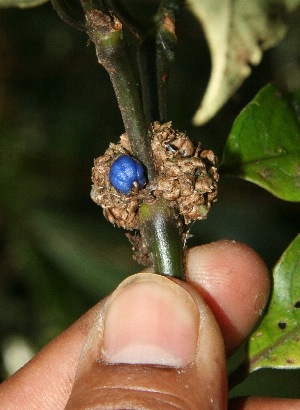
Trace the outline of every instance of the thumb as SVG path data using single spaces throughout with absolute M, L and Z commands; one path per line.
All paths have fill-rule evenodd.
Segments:
M 227 401 L 227 388 L 226 365 L 223 341 L 219 328 L 209 308 L 196 291 L 186 283 L 149 273 L 140 273 L 127 278 L 112 295 L 100 303 L 91 324 L 91 329 L 82 350 L 73 387 L 66 409 L 106 408 L 123 409 L 141 408 L 188 409 L 198 408 L 213 409 L 225 409 Z

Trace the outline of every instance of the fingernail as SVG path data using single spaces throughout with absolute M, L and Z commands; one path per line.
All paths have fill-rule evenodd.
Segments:
M 165 277 L 149 273 L 140 273 L 129 278 L 114 292 L 106 308 L 104 323 L 104 333 L 101 351 L 102 359 L 108 363 L 147 364 L 177 367 L 183 367 L 192 362 L 196 352 L 199 327 L 199 311 L 191 295 L 175 283 Z

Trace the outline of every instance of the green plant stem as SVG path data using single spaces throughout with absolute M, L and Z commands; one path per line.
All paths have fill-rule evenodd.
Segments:
M 138 63 L 141 81 L 145 115 L 148 122 L 158 120 L 162 122 L 168 121 L 168 108 L 167 104 L 168 88 L 168 79 L 171 64 L 174 58 L 174 46 L 177 41 L 174 28 L 176 16 L 183 1 L 179 0 L 162 0 L 154 20 L 155 26 L 143 31 L 141 29 L 137 30 L 140 40 L 140 46 L 138 52 Z M 161 201 L 150 205 L 144 204 L 139 208 L 140 226 L 153 260 L 155 271 L 163 275 L 170 276 L 185 280 L 184 263 L 184 247 L 181 229 L 175 210 L 169 207 L 168 202 Z
M 77 9 L 73 8 L 74 4 L 74 0 L 51 0 L 53 7 L 59 16 L 63 21 L 71 26 L 80 30 L 83 31 L 85 30 L 85 21 L 83 11 L 81 14 Z
M 129 3 L 124 3 L 124 1 L 116 0 L 106 0 L 109 7 L 114 13 L 117 17 L 128 30 L 132 32 L 132 34 L 138 38 L 139 38 L 139 33 L 142 33 L 145 29 L 145 25 L 143 21 L 143 23 L 138 21 L 132 14 L 132 10 L 128 8 Z M 134 9 L 134 13 L 138 10 Z
M 166 201 L 159 201 L 150 205 L 146 204 L 142 204 L 139 209 L 140 227 L 151 255 L 154 264 L 155 272 L 160 274 L 185 280 L 184 269 L 184 263 L 183 242 L 182 237 L 174 209 L 170 208 Z
M 177 39 L 175 32 L 175 21 L 180 9 L 183 4 L 183 0 L 161 0 L 157 15 L 156 54 L 156 73 L 157 81 L 158 103 L 161 122 L 166 122 L 168 119 L 168 82 L 171 65 L 174 59 L 174 49 Z
M 85 13 L 87 22 L 86 27 L 88 35 L 95 44 L 97 56 L 99 61 L 108 72 L 115 91 L 126 131 L 129 137 L 133 153 L 147 168 L 148 178 L 150 182 L 155 178 L 155 169 L 152 157 L 150 139 L 148 135 L 148 129 L 141 103 L 138 86 L 130 59 L 130 54 L 125 41 L 120 21 L 115 16 L 105 14 L 101 11 L 96 9 L 90 9 L 90 1 L 82 0 L 82 4 L 86 11 Z
M 131 31 L 137 38 L 139 42 L 137 57 L 142 89 L 143 103 L 144 110 L 147 122 L 150 123 L 158 120 L 163 123 L 168 120 L 168 80 L 171 65 L 174 59 L 174 47 L 177 40 L 175 33 L 175 21 L 180 9 L 183 4 L 183 0 L 161 0 L 157 11 L 152 15 L 148 21 L 140 21 L 131 14 L 130 10 L 126 10 L 118 0 L 109 0 L 109 3 L 118 17 Z
M 137 57 L 138 64 L 141 82 L 143 99 L 143 104 L 146 121 L 149 123 L 156 121 L 164 122 L 164 118 L 161 117 L 160 112 L 159 97 L 157 80 L 156 69 L 156 30 L 151 30 L 146 36 L 141 38 L 138 50 Z
M 143 93 L 143 101 L 146 118 L 150 123 L 157 120 L 163 123 L 168 120 L 168 83 L 170 68 L 174 58 L 174 47 L 177 40 L 175 33 L 175 19 L 183 3 L 183 0 L 162 0 L 153 21 L 155 22 L 147 29 L 139 30 L 140 45 L 138 53 L 138 62 Z
M 95 8 L 94 0 L 80 0 L 85 11 L 87 32 L 91 40 L 95 43 L 98 60 L 108 72 L 114 88 L 124 123 L 125 129 L 129 137 L 133 153 L 147 168 L 149 183 L 154 182 L 156 174 L 146 120 L 143 110 L 138 87 L 131 64 L 129 51 L 123 35 L 121 22 L 110 12 L 105 13 Z M 150 205 L 142 204 L 139 211 L 141 232 L 149 248 L 154 264 L 157 273 L 178 278 L 184 280 L 183 246 L 182 237 L 179 227 L 175 210 L 170 208 L 167 202 L 161 201 Z

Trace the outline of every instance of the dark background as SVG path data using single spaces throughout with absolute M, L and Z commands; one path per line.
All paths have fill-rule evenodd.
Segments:
M 123 131 L 123 126 L 110 81 L 105 71 L 97 62 L 93 45 L 88 43 L 86 35 L 64 24 L 53 10 L 51 4 L 27 10 L 10 9 L 0 11 L 0 336 L 1 359 L 0 366 L 2 380 L 8 375 L 4 363 L 5 349 L 13 338 L 20 338 L 36 352 L 101 298 L 113 290 L 122 279 L 140 269 L 131 257 L 131 248 L 123 232 L 110 225 L 104 218 L 101 210 L 90 200 L 91 172 L 94 158 L 102 154 L 110 142 L 116 142 Z M 254 68 L 251 76 L 212 121 L 202 127 L 192 127 L 191 120 L 204 92 L 210 73 L 210 55 L 198 23 L 185 8 L 177 25 L 178 44 L 170 81 L 170 116 L 174 127 L 186 132 L 192 137 L 221 156 L 225 141 L 236 115 L 266 83 L 275 80 L 286 86 L 287 80 L 283 62 L 292 57 L 299 65 L 294 82 L 300 81 L 300 52 L 292 29 L 289 39 L 280 48 L 266 52 L 262 63 Z M 222 179 L 219 199 L 206 221 L 195 223 L 191 229 L 193 237 L 187 245 L 192 246 L 224 238 L 243 241 L 259 252 L 271 269 L 287 246 L 299 232 L 300 220 L 299 205 L 281 201 L 259 188 L 246 182 L 233 179 Z M 250 381 L 236 392 L 290 396 L 299 396 L 300 371 L 261 371 L 251 376 Z M 292 52 L 288 44 L 295 44 Z

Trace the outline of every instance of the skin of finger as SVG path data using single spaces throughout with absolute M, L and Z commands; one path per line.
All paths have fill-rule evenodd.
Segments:
M 248 335 L 261 316 L 268 300 L 270 287 L 270 278 L 268 270 L 264 262 L 256 252 L 245 244 L 224 240 L 216 242 L 187 250 L 187 280 L 205 299 L 217 320 L 223 335 L 228 356 L 239 347 L 241 343 Z
M 296 410 L 300 409 L 300 400 L 296 399 L 285 399 L 262 397 L 250 397 L 252 398 L 237 399 L 230 401 L 229 409 L 232 410 Z
M 59 410 L 64 408 L 71 391 L 82 346 L 89 332 L 94 316 L 100 307 L 96 305 L 59 336 L 52 341 L 37 354 L 22 368 L 11 377 L 4 381 L 0 386 L 0 400 L 1 406 L 7 410 L 50 409 L 55 409 Z M 105 303 L 105 299 L 99 303 Z
M 82 345 L 86 337 L 93 315 L 98 308 L 97 304 L 73 325 L 50 343 L 25 366 L 12 377 L 0 385 L 0 399 L 4 407 L 8 409 L 50 408 L 63 409 L 70 393 L 74 378 L 76 368 Z M 231 266 L 232 262 L 226 258 L 221 263 L 221 268 L 217 263 L 218 254 L 220 250 L 220 242 L 210 244 L 196 248 L 188 253 L 187 262 L 188 267 L 187 280 L 192 282 L 193 286 L 203 292 L 208 304 L 210 303 L 209 292 L 214 292 L 210 282 L 214 283 L 214 275 L 218 276 L 222 270 L 226 269 L 226 263 Z M 214 305 L 217 296 L 214 294 L 211 307 L 218 319 L 225 337 L 225 344 L 230 336 L 229 328 L 222 323 L 223 318 L 227 319 L 227 309 L 235 308 L 234 299 L 228 293 L 228 303 L 223 306 L 219 313 Z M 237 282 L 236 286 L 248 286 L 248 278 L 251 273 L 241 268 L 240 273 L 236 278 Z M 250 315 L 243 318 L 244 326 L 249 322 L 253 323 L 257 316 L 250 311 Z M 231 275 L 225 275 L 225 281 L 224 286 L 235 291 L 235 287 L 230 287 Z M 234 254 L 234 247 L 241 245 L 229 242 L 227 247 L 230 254 Z M 209 271 L 209 277 L 203 281 L 202 276 L 206 277 L 206 270 Z M 199 274 L 197 274 L 197 266 L 199 266 Z M 226 285 L 226 277 L 230 283 Z M 257 292 L 261 291 L 257 287 Z M 221 294 L 222 289 L 218 289 Z
M 188 365 L 182 368 L 148 365 L 133 365 L 119 364 L 109 365 L 103 362 L 100 354 L 102 341 L 105 307 L 104 305 L 99 313 L 98 324 L 94 327 L 83 350 L 83 354 L 73 388 L 66 409 L 91 409 L 124 408 L 129 409 L 138 408 L 189 409 L 194 408 L 225 409 L 227 401 L 227 382 L 225 350 L 221 333 L 213 315 L 207 305 L 195 290 L 182 281 L 174 280 L 173 287 L 182 286 L 193 298 L 200 313 L 200 323 L 198 336 L 197 349 L 194 360 Z M 138 274 L 141 279 L 141 275 L 152 276 L 157 283 L 163 284 L 171 279 L 162 276 L 150 274 Z M 159 309 L 159 306 L 152 306 L 152 310 Z M 121 285 L 121 290 L 117 289 L 116 293 L 122 291 L 124 285 Z M 134 281 L 136 274 L 128 280 Z

